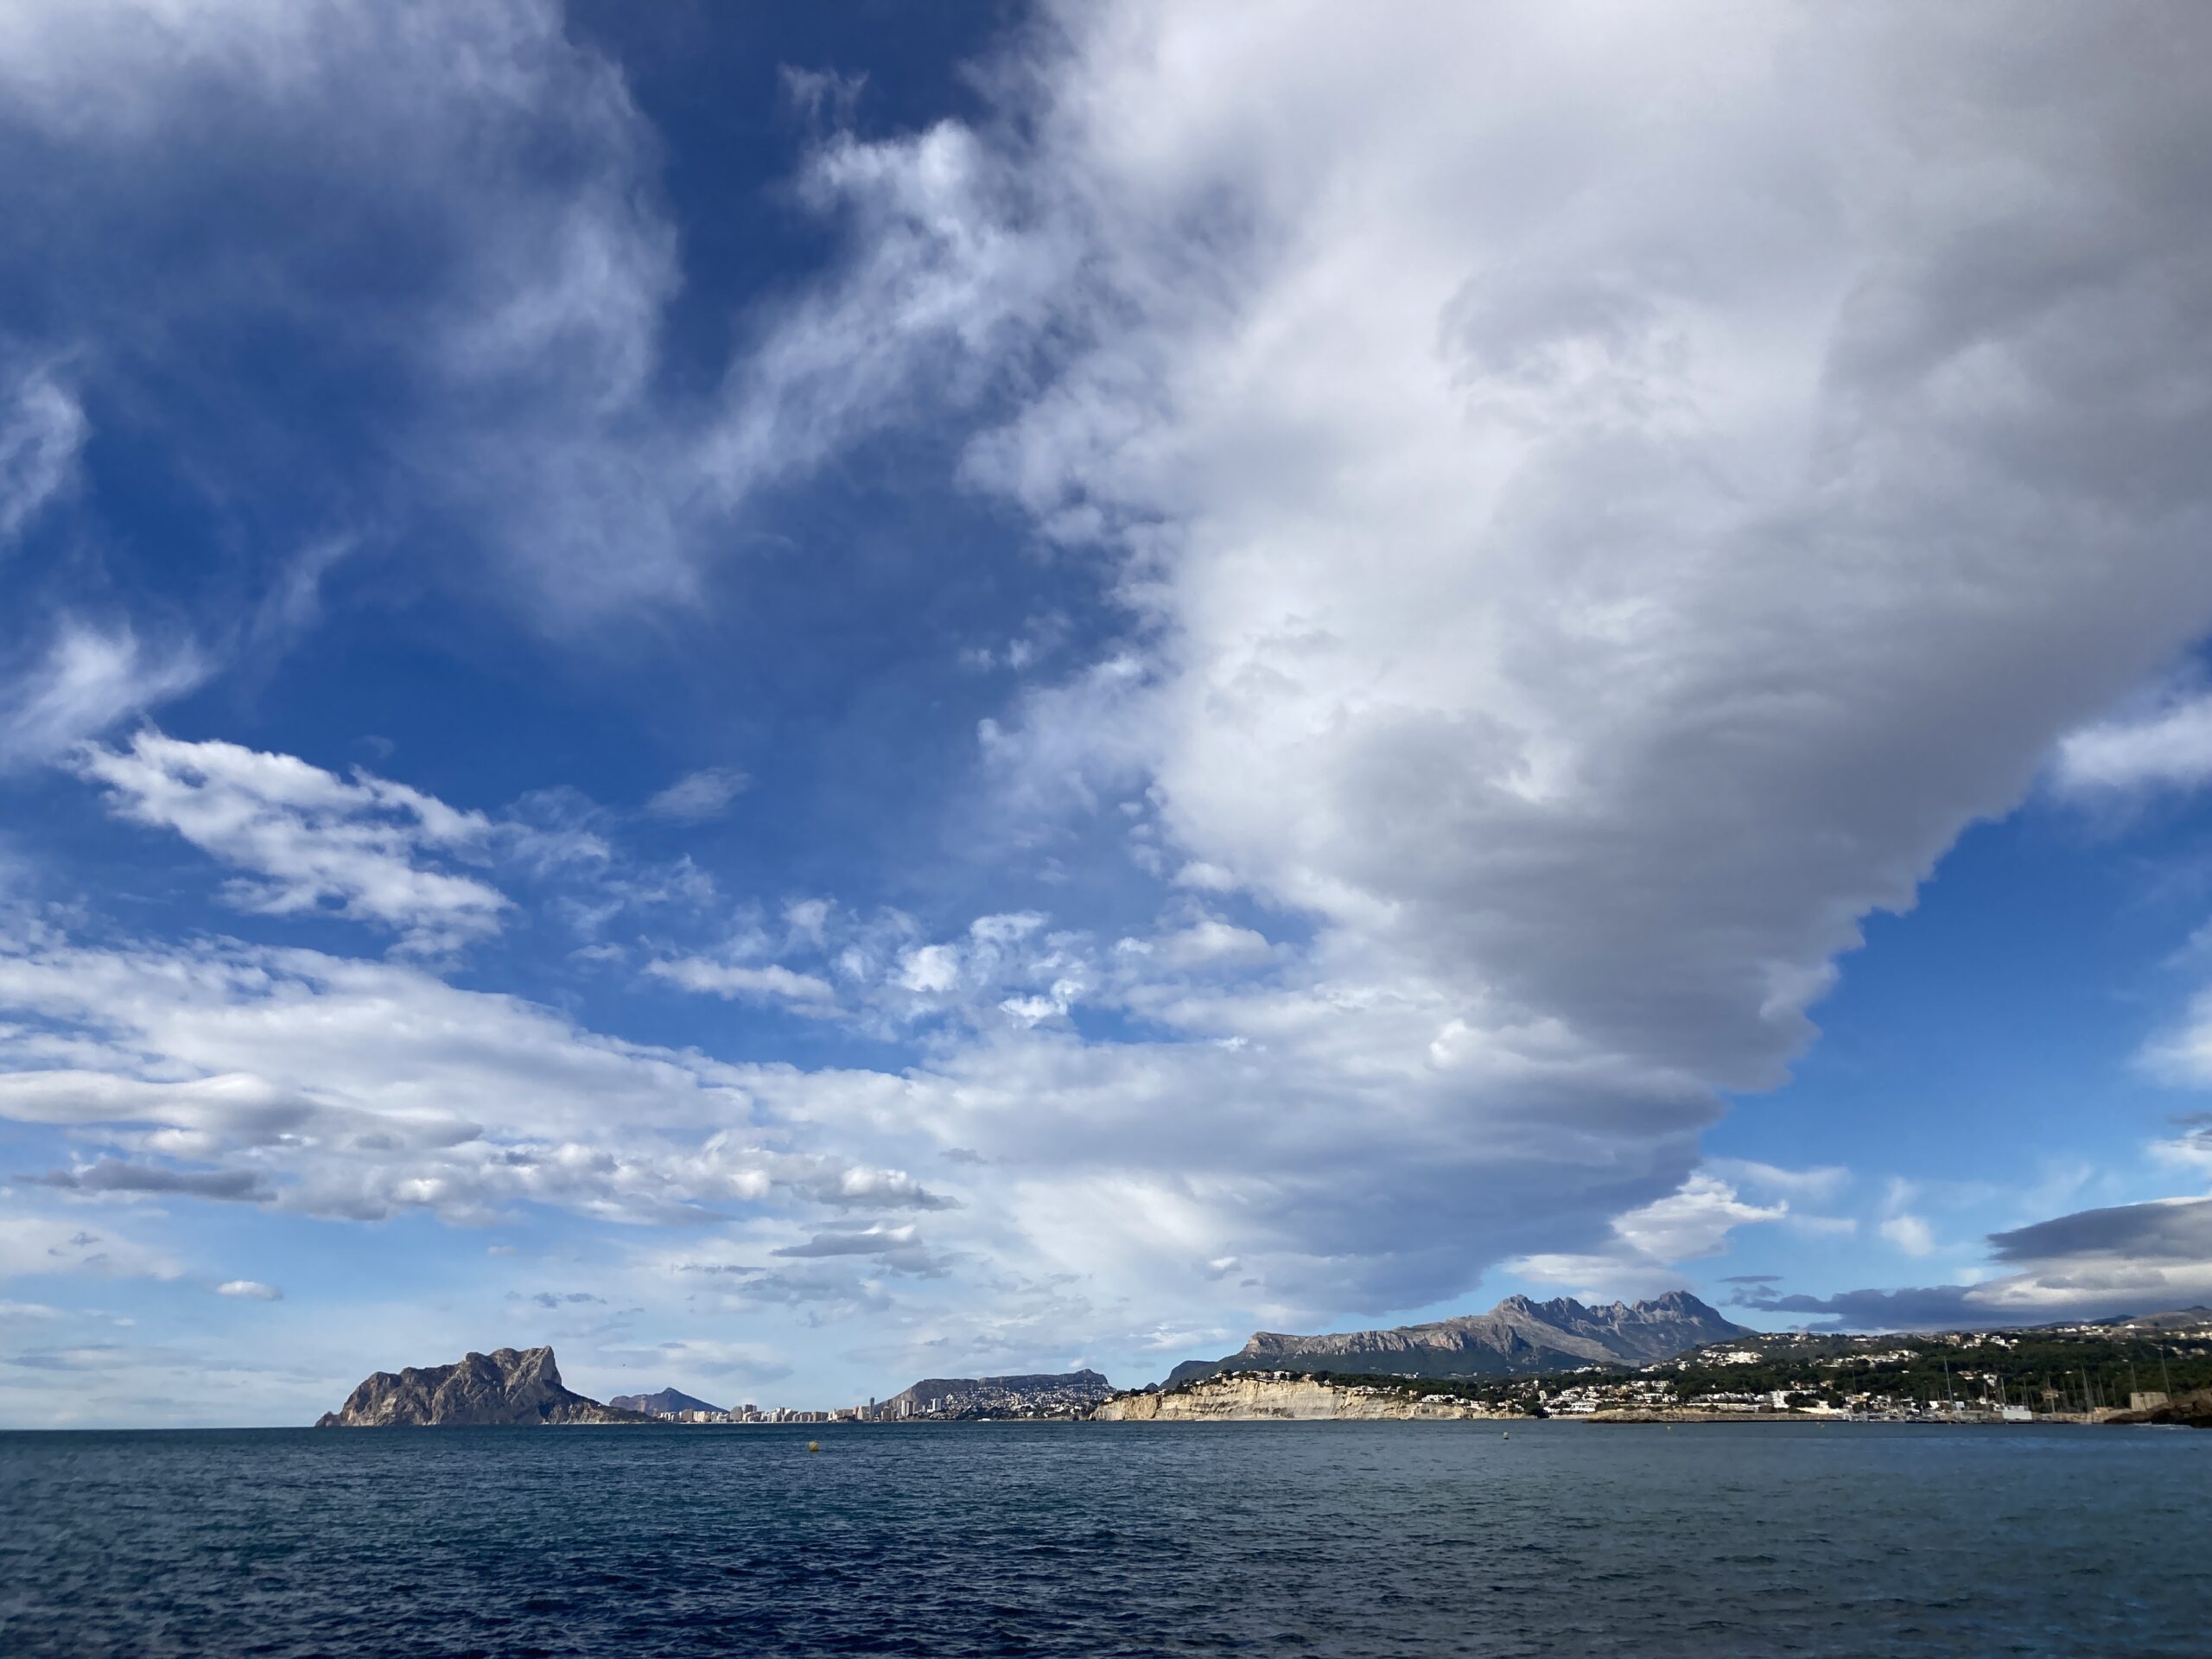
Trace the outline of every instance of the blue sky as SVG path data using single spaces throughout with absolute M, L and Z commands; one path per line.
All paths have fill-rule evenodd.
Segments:
M 2117 38 L 2068 9 L 1482 7 L 1074 7 L 95 0 L 0 10 L 0 1422 L 299 1422 L 372 1370 L 550 1340 L 575 1386 L 818 1406 L 944 1376 L 1096 1366 L 1130 1383 L 1267 1329 L 1347 1328 L 1485 1307 L 1506 1293 L 1630 1298 L 1684 1285 L 1758 1325 L 2012 1323 L 2211 1300 L 2212 545 L 2201 460 L 2212 429 L 2200 15 L 2177 6 Z

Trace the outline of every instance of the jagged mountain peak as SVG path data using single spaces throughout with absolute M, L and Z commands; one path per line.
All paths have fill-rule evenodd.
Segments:
M 1487 1313 L 1465 1315 L 1421 1325 L 1313 1336 L 1256 1332 L 1240 1351 L 1219 1360 L 1185 1362 L 1170 1373 L 1171 1383 L 1227 1370 L 1288 1369 L 1440 1376 L 1532 1373 L 1594 1363 L 1644 1364 L 1746 1332 L 1692 1294 L 1678 1289 L 1633 1305 L 1618 1300 L 1593 1309 L 1566 1295 L 1540 1302 L 1521 1294 L 1505 1297 Z

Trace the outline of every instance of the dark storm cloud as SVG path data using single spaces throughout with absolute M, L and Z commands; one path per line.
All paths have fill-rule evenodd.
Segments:
M 1741 1284 L 1730 1304 L 1761 1312 L 1816 1316 L 1844 1329 L 1980 1327 L 2030 1325 L 2159 1311 L 2202 1300 L 2212 1274 L 2212 1198 L 2141 1203 L 2076 1212 L 1988 1236 L 1994 1258 L 2018 1271 L 1981 1284 L 1851 1290 L 1827 1296 L 1775 1293 L 1766 1275 Z
M 2055 1257 L 2107 1256 L 2145 1263 L 2212 1262 L 2212 1198 L 2139 1204 L 2082 1211 L 1989 1236 L 1996 1259 L 2007 1263 L 2032 1262 Z

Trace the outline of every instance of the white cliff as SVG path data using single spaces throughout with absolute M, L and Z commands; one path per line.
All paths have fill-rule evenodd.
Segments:
M 1437 1394 L 1426 1395 L 1281 1373 L 1237 1373 L 1209 1378 L 1161 1392 L 1124 1394 L 1101 1403 L 1091 1414 L 1093 1421 L 1356 1421 L 1466 1420 L 1500 1416 L 1477 1402 Z

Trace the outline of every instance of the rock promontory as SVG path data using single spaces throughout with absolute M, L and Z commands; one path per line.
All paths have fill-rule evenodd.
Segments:
M 339 1410 L 319 1418 L 316 1427 L 548 1425 L 647 1423 L 656 1420 L 645 1414 L 607 1406 L 570 1391 L 563 1384 L 550 1346 L 520 1351 L 503 1348 L 488 1354 L 470 1352 L 456 1363 L 372 1374 L 355 1389 Z

